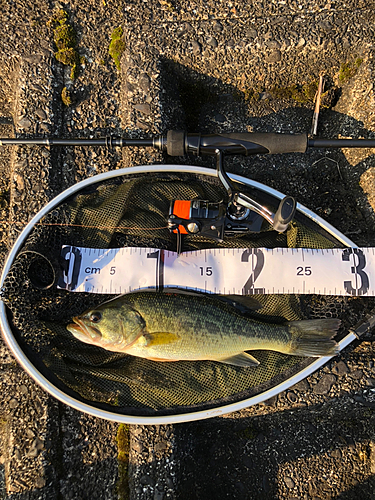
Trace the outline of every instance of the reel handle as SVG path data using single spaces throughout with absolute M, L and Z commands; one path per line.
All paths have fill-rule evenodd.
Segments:
M 296 135 L 290 134 L 268 133 L 251 133 L 247 132 L 241 133 L 217 134 L 209 135 L 193 134 L 189 134 L 183 131 L 176 131 L 170 130 L 167 134 L 166 146 L 167 154 L 171 156 L 182 156 L 188 153 L 192 153 L 196 155 L 215 155 L 218 148 L 223 154 L 238 155 L 271 154 L 278 154 L 294 152 L 305 152 L 308 144 L 307 138 L 307 134 L 300 134 Z
M 278 232 L 284 232 L 293 218 L 296 210 L 296 201 L 293 197 L 289 196 L 285 196 L 281 201 L 273 219 L 273 228 Z

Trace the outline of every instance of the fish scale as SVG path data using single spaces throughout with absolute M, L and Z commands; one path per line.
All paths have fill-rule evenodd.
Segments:
M 311 356 L 332 355 L 337 352 L 337 345 L 333 338 L 341 321 L 334 319 L 327 319 L 295 321 L 282 324 L 273 324 L 260 321 L 240 311 L 236 304 L 232 305 L 222 299 L 210 295 L 180 291 L 172 292 L 162 292 L 142 291 L 121 296 L 75 318 L 73 324 L 68 325 L 68 330 L 80 340 L 109 350 L 121 352 L 157 361 L 200 360 L 212 360 L 242 366 L 253 366 L 258 364 L 257 360 L 245 351 L 264 349 L 277 351 L 288 354 Z

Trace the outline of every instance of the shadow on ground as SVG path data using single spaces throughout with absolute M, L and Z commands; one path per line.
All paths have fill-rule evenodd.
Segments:
M 372 445 L 375 416 L 373 408 L 359 406 L 350 402 L 348 398 L 302 409 L 290 410 L 273 414 L 240 419 L 220 419 L 176 426 L 177 443 L 185 443 L 177 451 L 177 460 L 179 464 L 177 497 L 181 500 L 229 498 L 234 499 L 314 498 L 319 499 L 372 499 L 375 485 Z

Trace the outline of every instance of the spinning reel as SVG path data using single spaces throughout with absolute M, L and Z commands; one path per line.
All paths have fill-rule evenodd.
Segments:
M 172 201 L 167 221 L 170 231 L 177 234 L 177 252 L 181 253 L 182 243 L 182 235 L 197 235 L 221 242 L 227 237 L 232 237 L 242 234 L 260 232 L 264 222 L 269 223 L 277 232 L 284 232 L 293 218 L 296 210 L 296 202 L 293 197 L 287 196 L 282 199 L 275 214 L 267 208 L 240 191 L 236 190 L 230 179 L 226 173 L 223 164 L 224 153 L 222 149 L 217 148 L 214 152 L 217 159 L 217 174 L 228 194 L 228 201 L 212 202 L 197 199 L 191 200 L 176 200 Z

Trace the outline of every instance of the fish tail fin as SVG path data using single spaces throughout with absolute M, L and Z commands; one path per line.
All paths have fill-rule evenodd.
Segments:
M 336 334 L 341 322 L 340 320 L 330 318 L 328 319 L 321 319 L 294 321 L 288 323 L 289 331 L 291 333 L 292 339 L 289 354 L 300 356 L 316 357 L 323 356 L 332 356 L 338 354 L 339 350 L 339 345 L 332 339 Z

